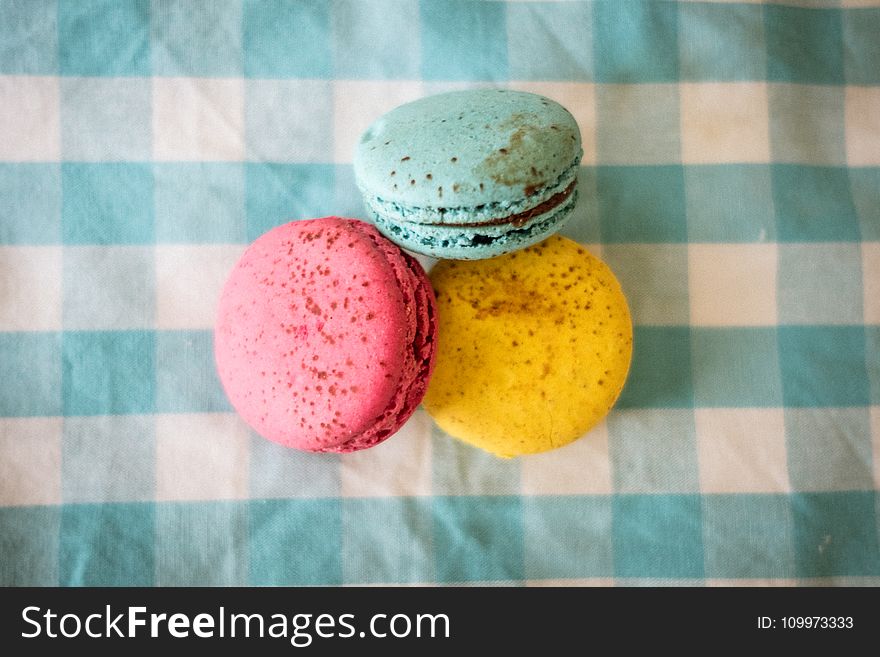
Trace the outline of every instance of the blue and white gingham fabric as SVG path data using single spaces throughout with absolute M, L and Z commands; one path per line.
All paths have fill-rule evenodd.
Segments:
M 880 0 L 757 2 L 510 2 L 383 0 L 0 0 L 0 585 L 183 585 L 420 583 L 601 584 L 879 584 L 880 564 Z M 352 145 L 373 118 L 399 104 L 444 89 L 494 85 L 543 93 L 568 106 L 580 124 L 585 143 L 579 207 L 565 232 L 610 262 L 629 296 L 635 324 L 635 357 L 626 390 L 605 423 L 566 449 L 517 460 L 499 460 L 448 438 L 420 409 L 396 437 L 377 448 L 345 456 L 305 454 L 281 448 L 253 435 L 231 410 L 214 375 L 211 340 L 215 301 L 227 273 L 248 242 L 289 218 L 365 215 L 351 174 Z

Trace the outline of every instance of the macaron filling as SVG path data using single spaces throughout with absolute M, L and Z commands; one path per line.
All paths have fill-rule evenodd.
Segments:
M 401 222 L 423 225 L 459 225 L 476 226 L 510 223 L 510 219 L 539 207 L 568 190 L 577 180 L 581 156 L 580 151 L 577 156 L 560 176 L 550 184 L 537 189 L 524 187 L 522 196 L 510 201 L 499 201 L 460 206 L 435 204 L 414 205 L 384 198 L 377 194 L 369 195 L 362 187 L 368 207 L 372 212 L 388 221 Z M 561 204 L 565 199 L 560 199 L 557 204 Z
M 428 224 L 435 226 L 452 226 L 475 227 L 498 225 L 511 225 L 515 227 L 521 227 L 526 224 L 532 219 L 549 212 L 553 209 L 562 204 L 566 199 L 574 190 L 576 186 L 576 181 L 572 181 L 572 183 L 564 190 L 552 196 L 542 203 L 526 211 L 486 222 L 460 223 L 444 223 Z
M 454 248 L 459 250 L 464 258 L 469 250 L 479 251 L 481 247 L 498 243 L 509 244 L 508 250 L 518 249 L 519 239 L 537 241 L 555 232 L 561 223 L 573 210 L 577 202 L 578 190 L 574 188 L 562 199 L 562 203 L 541 214 L 531 218 L 517 228 L 510 223 L 481 224 L 475 227 L 452 224 L 438 225 L 390 222 L 370 208 L 370 216 L 379 230 L 406 248 L 419 252 Z

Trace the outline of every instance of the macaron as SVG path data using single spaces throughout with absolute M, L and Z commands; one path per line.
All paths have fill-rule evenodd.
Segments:
M 435 360 L 436 306 L 430 283 L 419 263 L 362 221 L 335 217 L 290 222 L 270 230 L 250 245 L 231 272 L 221 293 L 215 330 L 215 358 L 220 380 L 233 407 L 261 436 L 283 445 L 312 452 L 350 452 L 374 446 L 395 433 L 415 410 L 422 398 Z
M 354 174 L 369 215 L 380 231 L 401 246 L 417 253 L 443 259 L 482 259 L 496 256 L 535 244 L 558 230 L 570 216 L 577 200 L 577 174 L 583 152 L 578 124 L 569 112 L 559 104 L 540 95 L 503 89 L 483 89 L 450 92 L 428 97 L 400 106 L 379 118 L 363 133 L 354 153 Z
M 632 354 L 632 329 L 629 308 L 620 286 L 609 267 L 576 242 L 556 235 L 539 244 L 495 259 L 467 262 L 441 261 L 430 274 L 437 298 L 439 319 L 437 363 L 423 405 L 443 431 L 470 444 L 500 456 L 509 457 L 546 451 L 565 445 L 584 435 L 609 412 L 624 386 Z

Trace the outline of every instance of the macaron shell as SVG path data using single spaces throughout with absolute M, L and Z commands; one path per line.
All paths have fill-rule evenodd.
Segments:
M 445 432 L 495 454 L 507 457 L 544 451 L 565 445 L 586 433 L 607 414 L 623 388 L 632 355 L 632 327 L 628 307 L 620 285 L 608 267 L 572 240 L 554 236 L 535 246 L 494 259 L 469 262 L 442 261 L 430 272 L 438 303 L 438 362 L 424 400 L 425 408 Z
M 357 221 L 331 217 L 287 223 L 261 236 L 248 249 L 232 271 L 221 296 L 215 334 L 215 353 L 220 379 L 237 412 L 263 436 L 284 445 L 314 451 L 349 451 L 370 446 L 392 434 L 415 408 L 414 401 L 433 362 L 433 295 L 419 264 L 381 237 L 373 226 Z
M 488 89 L 451 92 L 428 97 L 403 105 L 380 117 L 363 135 L 357 146 L 354 161 L 356 179 L 365 196 L 376 196 L 389 203 L 416 208 L 468 208 L 496 204 L 503 207 L 558 186 L 561 176 L 579 163 L 582 152 L 579 128 L 571 114 L 556 102 L 539 95 L 502 89 Z M 450 216 L 445 220 L 469 223 L 474 218 Z

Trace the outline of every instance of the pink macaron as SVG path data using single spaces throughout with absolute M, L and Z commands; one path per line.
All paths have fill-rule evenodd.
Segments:
M 215 356 L 220 379 L 228 397 L 242 418 L 265 438 L 289 447 L 316 452 L 350 452 L 374 446 L 395 433 L 414 411 L 424 395 L 435 360 L 436 308 L 431 284 L 420 264 L 364 221 L 327 217 L 293 222 L 275 228 L 256 239 L 234 267 L 221 294 L 215 333 Z

